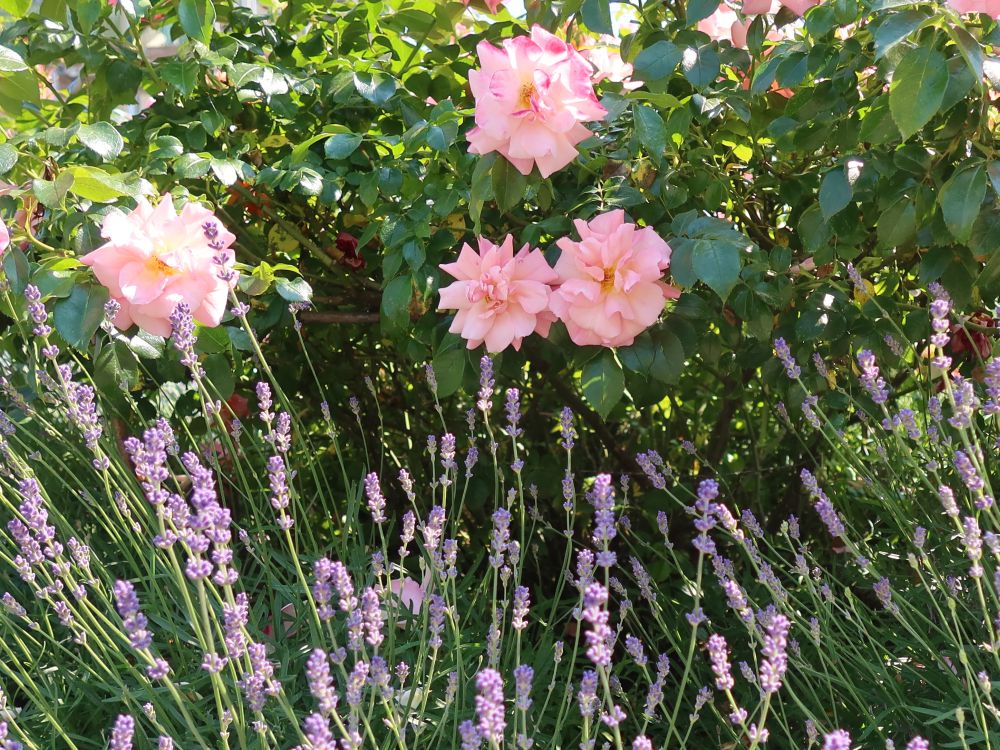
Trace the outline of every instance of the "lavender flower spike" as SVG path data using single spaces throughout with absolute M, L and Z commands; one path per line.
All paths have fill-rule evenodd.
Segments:
M 118 716 L 114 725 L 109 743 L 108 750 L 132 750 L 132 744 L 134 733 L 134 719 L 129 715 L 123 715 Z
M 477 695 L 475 699 L 475 703 L 479 732 L 486 741 L 492 744 L 498 744 L 502 742 L 506 724 L 503 691 L 503 682 L 500 674 L 496 670 L 487 668 L 479 672 L 476 678 Z
M 790 621 L 783 615 L 777 615 L 772 620 L 765 635 L 762 653 L 764 660 L 761 665 L 759 678 L 761 690 L 767 693 L 777 692 L 781 686 L 783 676 L 787 668 L 787 638 L 790 627 Z
M 850 735 L 844 730 L 836 730 L 824 736 L 824 741 L 823 750 L 850 750 L 851 740 Z

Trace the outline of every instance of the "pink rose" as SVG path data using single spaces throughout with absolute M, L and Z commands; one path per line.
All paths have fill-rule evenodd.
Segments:
M 10 245 L 10 233 L 5 223 L 0 218 L 0 257 Z
M 947 0 L 947 4 L 954 10 L 960 14 L 981 13 L 994 18 L 1000 18 L 1000 0 Z
M 522 174 L 528 175 L 536 164 L 544 178 L 573 161 L 577 155 L 576 145 L 592 134 L 582 123 L 602 119 L 607 113 L 595 97 L 590 67 L 576 49 L 535 24 L 529 36 L 505 40 L 502 50 L 483 40 L 477 47 L 482 69 L 470 71 L 469 82 L 476 101 L 475 126 L 468 133 L 471 153 L 486 154 L 495 151 L 507 158 Z
M 632 64 L 624 62 L 618 51 L 606 45 L 602 45 L 583 50 L 581 53 L 594 68 L 593 83 L 598 83 L 605 79 L 622 84 L 625 90 L 633 90 L 642 86 L 644 82 L 630 79 L 634 71 Z
M 526 245 L 515 255 L 513 251 L 513 237 L 508 235 L 501 245 L 495 245 L 486 238 L 478 238 L 479 253 L 464 243 L 457 262 L 440 265 L 441 269 L 458 280 L 441 290 L 439 310 L 453 309 L 458 311 L 450 329 L 468 341 L 468 348 L 474 348 L 485 342 L 488 352 L 499 352 L 512 345 L 519 350 L 523 338 L 536 331 L 546 337 L 554 317 L 549 311 L 550 285 L 558 279 L 540 251 Z
M 626 221 L 624 211 L 616 210 L 596 216 L 589 223 L 578 220 L 574 222 L 581 239 L 577 242 L 565 237 L 557 241 L 562 253 L 555 267 L 561 283 L 551 296 L 550 308 L 566 325 L 571 339 L 578 345 L 627 346 L 632 344 L 636 336 L 655 322 L 661 313 L 666 299 L 676 297 L 679 292 L 661 281 L 662 273 L 669 265 L 671 248 L 652 228 L 640 228 Z
M 741 11 L 745 16 L 752 16 L 766 14 L 773 14 L 777 12 L 780 6 L 778 0 L 743 0 Z
M 180 301 L 188 304 L 196 321 L 207 326 L 218 326 L 225 311 L 230 289 L 235 285 L 237 273 L 232 269 L 235 254 L 229 249 L 236 238 L 220 224 L 211 211 L 193 202 L 186 204 L 179 214 L 175 211 L 172 197 L 167 193 L 155 208 L 141 197 L 135 210 L 127 214 L 117 211 L 110 214 L 103 220 L 102 235 L 108 242 L 80 259 L 92 267 L 95 275 L 122 306 L 114 322 L 122 331 L 134 324 L 154 335 L 169 336 L 171 332 L 170 315 Z
M 496 14 L 504 0 L 483 0 L 490 13 Z M 470 4 L 471 0 L 462 0 L 467 7 Z

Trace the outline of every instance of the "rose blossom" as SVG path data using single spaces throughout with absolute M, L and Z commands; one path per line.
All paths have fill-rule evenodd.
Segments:
M 624 211 L 616 210 L 595 217 L 589 223 L 578 220 L 574 222 L 581 239 L 577 242 L 567 237 L 556 241 L 562 252 L 555 268 L 561 283 L 551 296 L 551 309 L 566 325 L 571 339 L 578 345 L 626 346 L 632 344 L 636 336 L 656 321 L 662 311 L 665 299 L 677 297 L 679 292 L 661 281 L 662 272 L 669 266 L 671 248 L 652 228 L 640 228 L 626 221 Z
M 605 79 L 622 84 L 623 90 L 633 90 L 641 87 L 644 82 L 631 79 L 634 71 L 633 65 L 624 61 L 621 56 L 619 51 L 605 44 L 601 44 L 581 51 L 581 53 L 594 69 L 593 80 L 595 84 Z
M 961 14 L 981 13 L 989 16 L 993 18 L 1000 18 L 1000 0 L 947 0 L 947 3 L 952 9 Z
M 155 208 L 142 197 L 134 210 L 127 214 L 117 211 L 105 217 L 101 234 L 108 242 L 80 259 L 90 265 L 99 281 L 109 289 L 112 298 L 119 303 L 120 309 L 114 320 L 116 326 L 124 331 L 134 323 L 153 335 L 169 336 L 171 332 L 170 315 L 180 302 L 187 303 L 195 320 L 204 325 L 217 327 L 225 310 L 230 288 L 236 281 L 236 274 L 232 269 L 235 254 L 229 249 L 236 237 L 222 226 L 210 211 L 194 202 L 187 203 L 178 215 L 171 196 L 167 193 Z M 228 281 L 220 278 L 220 273 L 228 277 Z
M 554 317 L 549 311 L 550 285 L 558 280 L 556 274 L 549 266 L 540 250 L 530 249 L 527 244 L 515 255 L 513 251 L 513 237 L 509 234 L 499 246 L 484 238 L 478 238 L 479 253 L 465 243 L 456 262 L 440 265 L 441 269 L 458 279 L 440 291 L 440 310 L 450 309 L 459 310 L 449 330 L 467 339 L 469 348 L 474 348 L 485 342 L 488 352 L 499 352 L 511 345 L 519 350 L 522 338 L 536 331 L 546 337 Z
M 0 255 L 2 255 L 10 245 L 10 233 L 5 223 L 0 218 Z
M 535 24 L 529 37 L 521 36 L 504 41 L 502 50 L 483 40 L 477 47 L 482 69 L 469 72 L 470 87 L 476 100 L 475 125 L 468 133 L 471 153 L 484 154 L 496 151 L 505 157 L 523 174 L 528 175 L 536 164 L 544 178 L 573 161 L 577 155 L 576 145 L 592 134 L 582 123 L 601 119 L 608 113 L 598 102 L 594 92 L 590 66 L 575 48 Z

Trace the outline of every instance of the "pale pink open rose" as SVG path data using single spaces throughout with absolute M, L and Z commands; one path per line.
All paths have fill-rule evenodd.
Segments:
M 595 217 L 590 222 L 574 221 L 581 240 L 562 238 L 556 242 L 562 253 L 555 267 L 561 283 L 553 293 L 550 304 L 552 311 L 565 323 L 572 341 L 579 345 L 595 345 L 614 347 L 631 345 L 639 334 L 655 322 L 661 314 L 666 299 L 678 297 L 679 291 L 661 281 L 662 273 L 669 265 L 671 248 L 652 228 L 640 228 L 626 221 L 624 211 L 616 210 Z
M 544 178 L 572 162 L 577 156 L 576 144 L 590 136 L 590 132 L 582 123 L 601 119 L 608 113 L 599 103 L 594 92 L 590 66 L 575 48 L 535 24 L 529 37 L 522 36 L 504 41 L 502 50 L 485 41 L 480 42 L 477 49 L 482 67 L 469 73 L 470 86 L 476 101 L 475 126 L 468 133 L 471 153 L 486 154 L 495 151 L 507 158 L 522 174 L 528 175 L 536 164 Z
M 714 41 L 731 41 L 734 47 L 745 47 L 747 31 L 752 19 L 741 20 L 737 13 L 725 3 L 721 3 L 712 14 L 698 22 L 697 29 L 708 36 Z
M 478 239 L 479 253 L 465 243 L 456 262 L 440 265 L 441 269 L 458 280 L 440 290 L 439 310 L 458 310 L 450 330 L 468 341 L 468 348 L 474 348 L 485 342 L 488 352 L 499 352 L 512 345 L 518 350 L 524 337 L 536 332 L 546 337 L 554 317 L 548 308 L 552 285 L 558 278 L 546 261 L 540 250 L 532 249 L 526 244 L 514 255 L 513 237 L 509 234 L 499 246 L 482 237 Z
M 581 53 L 594 68 L 593 83 L 598 83 L 605 79 L 622 84 L 624 90 L 633 90 L 642 86 L 644 82 L 631 79 L 634 70 L 633 65 L 624 61 L 618 50 L 606 45 L 598 45 L 581 51 Z
M 2 256 L 10 244 L 10 233 L 5 223 L 0 218 L 0 256 Z
M 140 197 L 137 207 L 127 215 L 117 210 L 106 217 L 102 226 L 102 235 L 108 242 L 82 258 L 82 262 L 92 267 L 95 275 L 121 307 L 114 322 L 122 331 L 134 324 L 153 335 L 166 336 L 171 334 L 170 314 L 180 301 L 188 304 L 196 321 L 207 326 L 218 326 L 224 313 L 230 289 L 235 285 L 237 273 L 233 270 L 234 254 L 230 248 L 236 237 L 225 229 L 209 210 L 194 202 L 188 202 L 178 214 L 174 207 L 172 197 L 167 193 L 155 208 Z
M 981 13 L 994 18 L 1000 18 L 1000 0 L 947 0 L 947 3 L 952 9 L 961 14 Z
M 798 16 L 804 16 L 807 10 L 812 7 L 819 4 L 821 0 L 781 0 L 781 4 L 793 12 Z

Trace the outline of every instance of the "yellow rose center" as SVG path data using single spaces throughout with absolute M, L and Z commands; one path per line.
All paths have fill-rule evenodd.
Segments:
M 177 270 L 161 259 L 158 256 L 154 255 L 146 262 L 151 272 L 164 276 L 168 276 L 169 277 L 177 274 Z
M 609 268 L 604 270 L 604 276 L 601 285 L 602 292 L 606 293 L 610 291 L 614 288 L 615 282 L 616 272 L 614 268 Z
M 536 94 L 537 90 L 532 82 L 522 84 L 519 92 L 518 104 L 520 109 L 530 109 L 532 97 Z

